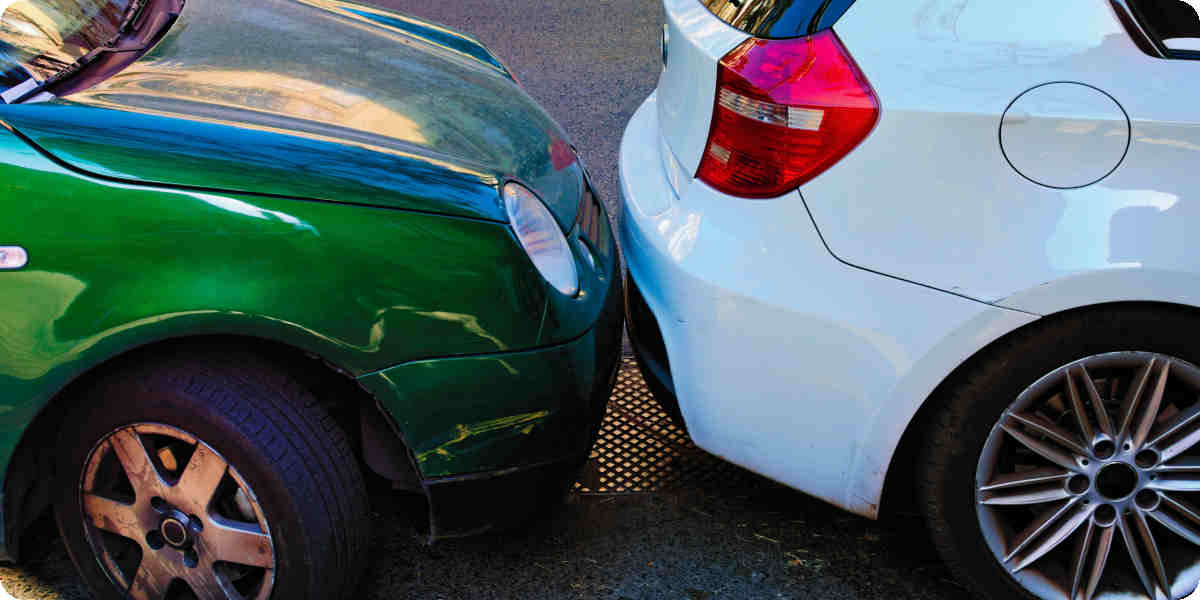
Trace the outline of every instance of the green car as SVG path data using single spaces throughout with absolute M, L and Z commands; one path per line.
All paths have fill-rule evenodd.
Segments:
M 329 0 L 0 0 L 0 463 L 4 469 L 0 558 L 14 561 L 23 529 L 52 505 L 65 546 L 96 598 L 343 598 L 352 595 L 370 543 L 368 483 L 412 498 L 430 541 L 520 523 L 563 495 L 594 441 L 613 382 L 621 347 L 621 279 L 609 220 L 564 132 L 524 91 L 497 57 L 473 39 L 431 23 L 363 5 Z

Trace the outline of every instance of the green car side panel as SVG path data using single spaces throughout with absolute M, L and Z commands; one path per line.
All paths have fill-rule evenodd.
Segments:
M 566 230 L 574 220 L 584 180 L 560 126 L 508 76 L 486 49 L 462 35 L 388 11 L 327 0 L 188 0 L 179 20 L 151 51 L 116 75 L 88 89 L 48 103 L 4 107 L 1 118 L 59 159 L 92 173 L 129 180 L 385 206 L 506 221 L 496 191 L 502 178 L 515 177 L 535 188 Z M 427 191 L 426 182 L 435 182 L 444 195 Z
M 200 334 L 237 334 L 274 340 L 304 349 L 355 375 L 430 357 L 513 351 L 537 346 L 548 288 L 504 224 L 406 211 L 224 193 L 162 189 L 92 179 L 63 168 L 0 127 L 0 244 L 19 244 L 29 251 L 29 266 L 19 271 L 0 272 L 0 431 L 0 465 L 6 465 L 23 430 L 51 396 L 79 374 L 126 350 L 159 340 Z

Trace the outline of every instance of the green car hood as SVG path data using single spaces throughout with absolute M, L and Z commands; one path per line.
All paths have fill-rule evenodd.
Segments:
M 121 180 L 400 208 L 506 222 L 497 187 L 507 178 L 517 178 L 536 190 L 566 229 L 574 220 L 583 187 L 582 169 L 559 126 L 518 85 L 501 63 L 480 43 L 441 26 L 364 5 L 326 0 L 188 0 L 179 20 L 150 52 L 111 78 L 81 92 L 48 103 L 0 106 L 0 118 L 55 159 L 86 172 Z

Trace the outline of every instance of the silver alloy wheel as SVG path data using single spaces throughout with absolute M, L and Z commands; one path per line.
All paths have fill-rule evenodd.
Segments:
M 983 535 L 995 558 L 1023 587 L 1039 598 L 1081 600 L 1112 598 L 1180 599 L 1194 591 L 1200 575 L 1200 452 L 1200 369 L 1188 362 L 1159 354 L 1143 352 L 1118 352 L 1091 356 L 1055 370 L 1025 390 L 1003 414 L 985 443 L 976 472 L 976 510 Z
M 274 547 L 263 511 L 249 486 L 223 456 L 192 435 L 177 428 L 157 423 L 138 423 L 109 433 L 91 450 L 80 481 L 79 496 L 89 545 L 114 584 L 136 600 L 155 600 L 193 595 L 201 600 L 268 599 L 274 584 L 275 558 Z

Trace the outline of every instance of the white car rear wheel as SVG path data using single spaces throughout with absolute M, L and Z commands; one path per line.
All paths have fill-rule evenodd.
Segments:
M 983 597 L 999 599 L 1018 595 L 1049 600 L 1091 600 L 1099 598 L 1180 599 L 1192 593 L 1200 577 L 1200 414 L 1199 321 L 1183 311 L 1136 304 L 1126 308 L 1089 309 L 1034 325 L 998 342 L 958 374 L 933 409 L 920 484 L 924 507 L 937 545 L 953 569 Z

